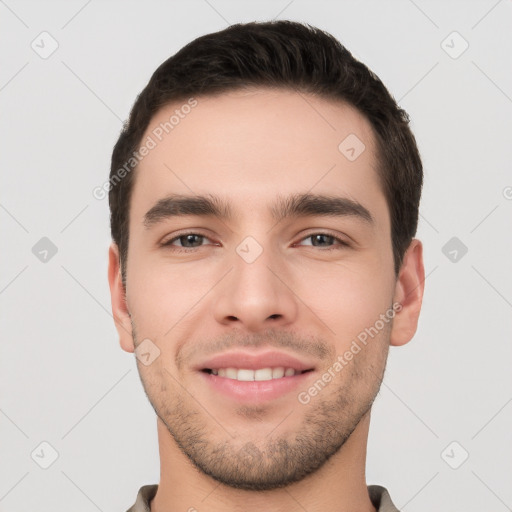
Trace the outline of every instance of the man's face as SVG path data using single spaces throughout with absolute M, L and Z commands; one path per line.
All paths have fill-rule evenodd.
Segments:
M 356 110 L 346 105 L 287 91 L 257 90 L 197 98 L 197 103 L 160 142 L 155 135 L 182 104 L 172 104 L 157 112 L 142 141 L 150 135 L 157 143 L 137 168 L 130 208 L 126 290 L 130 337 L 122 335 L 122 347 L 131 352 L 144 340 L 159 356 L 150 364 L 137 363 L 147 397 L 177 445 L 201 471 L 228 485 L 249 489 L 271 489 L 297 481 L 321 467 L 341 447 L 369 410 L 382 380 L 392 329 L 393 304 L 396 290 L 388 208 L 378 176 L 375 140 L 368 122 Z M 214 197 L 227 204 L 232 215 L 223 219 L 210 215 L 167 215 L 180 210 L 160 201 L 172 195 Z M 290 197 L 305 194 L 341 199 L 337 215 L 323 215 L 327 202 L 281 218 L 275 216 Z

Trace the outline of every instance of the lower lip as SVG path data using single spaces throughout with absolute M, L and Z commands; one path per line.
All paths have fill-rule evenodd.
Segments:
M 310 371 L 297 375 L 264 381 L 240 381 L 218 376 L 204 372 L 200 372 L 202 376 L 211 387 L 217 391 L 241 403 L 264 403 L 278 398 L 299 388 L 305 389 L 305 382 L 315 372 Z

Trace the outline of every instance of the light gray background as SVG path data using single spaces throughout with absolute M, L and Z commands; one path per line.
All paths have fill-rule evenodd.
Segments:
M 359 58 L 378 74 L 410 116 L 424 162 L 426 176 L 418 236 L 425 244 L 426 288 L 418 332 L 411 344 L 391 349 L 385 381 L 374 406 L 368 450 L 367 481 L 387 486 L 396 505 L 404 511 L 504 511 L 512 508 L 511 449 L 512 384 L 510 380 L 512 284 L 510 268 L 512 201 L 511 149 L 512 77 L 512 1 L 494 0 L 446 2 L 421 0 L 320 2 L 294 0 L 246 2 L 207 0 L 164 2 L 89 1 L 48 2 L 0 0 L 2 66 L 0 76 L 2 187 L 0 201 L 1 240 L 0 311 L 2 339 L 0 362 L 0 511 L 124 511 L 134 502 L 139 486 L 160 481 L 155 416 L 142 390 L 133 355 L 120 350 L 110 311 L 107 281 L 108 202 L 94 198 L 91 191 L 107 179 L 112 147 L 133 102 L 157 65 L 195 37 L 221 29 L 234 22 L 280 18 L 307 22 L 332 32 Z M 31 250 L 42 237 L 48 237 L 59 251 L 45 263 L 39 260 Z M 41 42 L 40 32 L 48 31 L 60 47 L 45 60 L 31 48 L 32 41 L 48 50 L 51 41 Z M 453 248 L 441 249 L 455 236 L 469 249 L 453 263 Z M 58 459 L 46 470 L 39 465 L 51 462 L 52 448 L 58 452 Z M 455 59 L 464 44 L 455 31 L 470 45 L 467 50 Z M 208 500 L 195 508 L 208 511 Z M 462 459 L 466 450 L 470 457 L 456 470 Z

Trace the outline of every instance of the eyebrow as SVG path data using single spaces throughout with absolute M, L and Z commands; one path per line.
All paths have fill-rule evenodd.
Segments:
M 327 217 L 355 217 L 371 225 L 375 223 L 374 219 L 368 209 L 356 201 L 343 197 L 305 193 L 300 194 L 293 194 L 287 197 L 278 196 L 275 203 L 271 205 L 270 211 L 273 219 L 277 222 L 287 218 L 320 216 Z M 198 216 L 215 217 L 228 221 L 235 217 L 235 213 L 228 202 L 217 196 L 211 194 L 203 195 L 187 195 L 171 194 L 159 200 L 144 216 L 144 226 L 148 229 L 159 223 L 170 218 L 185 216 Z

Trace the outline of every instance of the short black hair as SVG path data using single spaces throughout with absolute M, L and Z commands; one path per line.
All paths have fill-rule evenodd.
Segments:
M 408 114 L 399 106 L 378 77 L 366 66 L 357 60 L 333 35 L 307 24 L 284 20 L 234 24 L 223 30 L 202 36 L 189 43 L 159 66 L 135 101 L 129 116 L 114 147 L 111 162 L 109 199 L 112 240 L 118 245 L 123 283 L 125 283 L 128 247 L 130 201 L 134 180 L 134 172 L 126 172 L 127 162 L 136 170 L 136 161 L 133 157 L 152 118 L 161 108 L 172 102 L 187 100 L 191 97 L 214 95 L 251 87 L 278 88 L 312 94 L 325 99 L 344 102 L 354 107 L 370 122 L 376 139 L 378 170 L 390 214 L 395 273 L 398 274 L 405 253 L 417 229 L 423 174 L 422 163 L 413 133 L 410 129 Z

